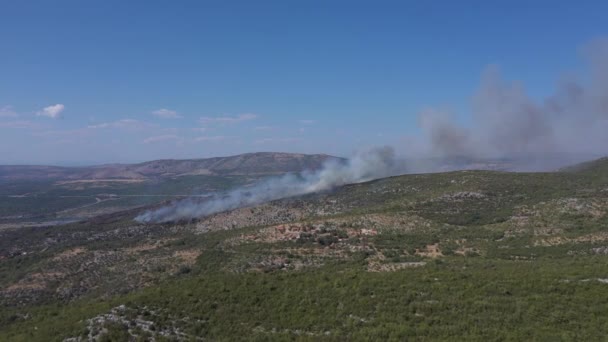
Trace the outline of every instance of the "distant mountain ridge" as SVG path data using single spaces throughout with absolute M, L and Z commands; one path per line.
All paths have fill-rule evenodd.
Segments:
M 276 174 L 318 169 L 328 160 L 344 161 L 344 159 L 324 154 L 309 154 L 266 152 L 256 152 L 224 157 L 176 160 L 172 159 L 151 161 L 134 164 L 112 164 L 83 167 L 38 166 L 8 165 L 0 165 L 0 181 L 35 180 L 53 179 L 58 180 L 74 180 L 127 179 L 140 180 L 181 176 L 188 175 L 219 175 L 223 176 L 236 175 L 253 175 Z

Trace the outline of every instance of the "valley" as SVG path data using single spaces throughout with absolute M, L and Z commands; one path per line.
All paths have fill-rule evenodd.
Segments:
M 147 162 L 139 164 L 109 165 L 86 167 L 22 166 L 0 166 L 0 227 L 19 227 L 23 225 L 45 225 L 58 221 L 79 220 L 132 208 L 189 197 L 207 196 L 237 187 L 253 184 L 266 177 L 320 168 L 326 160 L 339 158 L 322 155 L 307 155 L 283 153 L 253 153 L 229 157 L 189 160 L 163 160 Z

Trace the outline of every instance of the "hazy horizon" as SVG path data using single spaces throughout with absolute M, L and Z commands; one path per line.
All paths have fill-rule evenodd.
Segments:
M 276 1 L 253 3 L 240 1 L 217 3 L 184 2 L 179 4 L 111 1 L 88 4 L 60 0 L 52 3 L 1 3 L 0 40 L 4 50 L 0 67 L 0 164 L 55 165 L 77 166 L 168 159 L 206 158 L 262 151 L 320 153 L 348 157 L 360 150 L 376 146 L 392 146 L 398 154 L 412 159 L 428 156 L 508 157 L 513 155 L 554 153 L 604 155 L 607 141 L 608 66 L 608 23 L 604 19 L 608 4 L 597 2 L 565 7 L 546 2 L 478 3 L 472 7 L 453 4 L 334 2 L 287 3 Z

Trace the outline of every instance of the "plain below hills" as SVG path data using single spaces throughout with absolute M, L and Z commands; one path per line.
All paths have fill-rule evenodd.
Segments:
M 328 160 L 344 161 L 344 159 L 322 154 L 311 155 L 290 153 L 260 152 L 224 157 L 201 159 L 175 160 L 159 160 L 133 164 L 115 164 L 84 167 L 34 166 L 0 166 L 0 223 L 46 222 L 58 219 L 76 219 L 109 213 L 148 204 L 195 195 L 203 195 L 257 182 L 261 178 L 288 173 L 295 173 L 307 170 L 318 170 Z
M 8 165 L 0 166 L 0 181 L 27 181 L 52 179 L 58 181 L 122 179 L 132 179 L 139 180 L 165 178 L 187 175 L 218 175 L 222 176 L 239 175 L 255 175 L 276 174 L 318 169 L 328 160 L 332 159 L 339 160 L 343 159 L 323 154 L 307 154 L 264 152 L 257 152 L 225 157 L 177 160 L 173 159 L 151 161 L 135 164 L 112 164 L 83 167 L 42 166 L 34 165 Z

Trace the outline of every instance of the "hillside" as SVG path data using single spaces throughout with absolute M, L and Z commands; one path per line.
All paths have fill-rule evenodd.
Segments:
M 32 225 L 46 224 L 50 222 L 76 220 L 101 214 L 109 213 L 168 200 L 192 196 L 206 196 L 216 192 L 254 183 L 265 177 L 287 173 L 319 169 L 326 161 L 331 159 L 340 161 L 344 159 L 323 155 L 310 155 L 287 153 L 272 153 L 268 152 L 204 159 L 180 160 L 161 160 L 129 165 L 107 165 L 73 168 L 49 166 L 0 166 L 0 228 L 7 225 L 10 227 L 28 222 Z
M 608 157 L 606 157 L 597 159 L 576 164 L 559 169 L 559 171 L 563 172 L 582 173 L 594 173 L 599 174 L 608 171 Z
M 340 159 L 326 155 L 310 155 L 290 153 L 260 152 L 232 156 L 201 159 L 175 160 L 158 160 L 135 164 L 114 164 L 84 167 L 30 166 L 0 166 L 0 181 L 24 181 L 45 180 L 49 179 L 57 181 L 91 180 L 106 179 L 144 179 L 182 176 L 187 175 L 238 175 L 271 174 L 290 172 L 297 172 L 308 169 L 318 169 L 328 159 Z
M 141 211 L 133 210 L 57 227 L 0 230 L 0 298 L 3 308 L 0 315 L 0 340 L 14 341 L 104 337 L 113 341 L 130 337 L 186 340 L 195 336 L 213 340 L 249 337 L 254 340 L 358 340 L 362 339 L 487 340 L 601 340 L 608 332 L 608 291 L 608 185 L 606 164 L 600 161 L 570 172 L 518 173 L 487 171 L 462 171 L 433 174 L 406 175 L 341 187 L 334 191 L 291 198 L 203 217 L 196 221 L 167 224 L 141 224 L 132 220 Z

